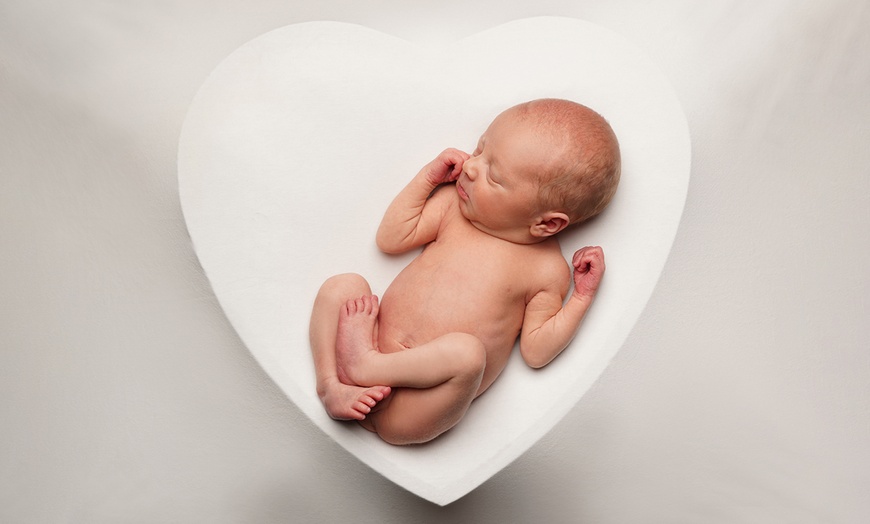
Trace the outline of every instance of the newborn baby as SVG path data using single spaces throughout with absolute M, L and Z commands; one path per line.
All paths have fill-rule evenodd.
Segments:
M 450 429 L 464 416 L 472 401 L 489 387 L 504 368 L 518 335 L 522 359 L 534 369 L 546 365 L 568 345 L 594 297 L 605 269 L 603 253 L 600 247 L 584 247 L 575 253 L 572 260 L 574 289 L 567 301 L 572 272 L 562 255 L 556 236 L 560 232 L 601 212 L 613 196 L 621 173 L 618 142 L 609 124 L 593 110 L 568 100 L 544 99 L 517 105 L 498 115 L 481 137 L 472 155 L 449 148 L 424 167 L 392 201 L 377 231 L 377 246 L 386 253 L 397 254 L 425 245 L 423 251 L 395 279 L 379 301 L 363 277 L 351 273 L 328 278 L 316 297 L 310 324 L 310 339 L 317 376 L 317 392 L 331 418 L 356 420 L 391 444 L 425 443 Z

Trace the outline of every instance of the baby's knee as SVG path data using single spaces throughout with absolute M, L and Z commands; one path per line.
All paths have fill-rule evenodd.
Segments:
M 361 275 L 354 273 L 345 273 L 330 277 L 322 284 L 320 289 L 319 294 L 324 295 L 345 295 L 357 293 L 361 296 L 367 293 L 369 286 L 367 281 Z
M 465 373 L 472 376 L 482 374 L 486 365 L 486 352 L 485 347 L 479 338 L 473 335 L 465 333 L 452 333 L 446 336 L 448 345 L 454 348 L 454 353 L 451 360 Z

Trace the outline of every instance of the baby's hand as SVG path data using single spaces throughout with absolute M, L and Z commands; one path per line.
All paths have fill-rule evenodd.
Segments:
M 573 275 L 575 287 L 574 294 L 581 298 L 590 298 L 594 296 L 598 288 L 601 279 L 605 271 L 605 267 L 603 250 L 597 246 L 591 247 L 587 246 L 574 253 L 573 262 L 574 271 Z
M 427 180 L 434 186 L 441 184 L 455 181 L 461 173 L 463 164 L 469 157 L 468 153 L 452 148 L 445 150 L 435 159 L 426 166 L 422 171 L 425 175 Z

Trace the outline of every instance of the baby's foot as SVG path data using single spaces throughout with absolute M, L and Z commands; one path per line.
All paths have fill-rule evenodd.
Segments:
M 369 388 L 344 384 L 335 379 L 327 384 L 321 397 L 324 407 L 331 418 L 338 420 L 363 420 L 379 402 L 390 394 L 391 390 L 388 386 L 375 386 Z
M 337 331 L 336 348 L 336 360 L 338 377 L 341 382 L 348 385 L 371 385 L 359 380 L 365 357 L 370 353 L 377 352 L 373 343 L 373 334 L 378 312 L 378 300 L 376 296 L 371 295 L 348 301 L 341 309 Z

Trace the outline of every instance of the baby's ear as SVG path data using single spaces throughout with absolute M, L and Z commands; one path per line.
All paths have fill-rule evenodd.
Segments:
M 546 238 L 554 235 L 566 228 L 569 224 L 569 218 L 565 213 L 557 212 L 547 212 L 538 217 L 530 229 L 532 236 L 540 238 Z

